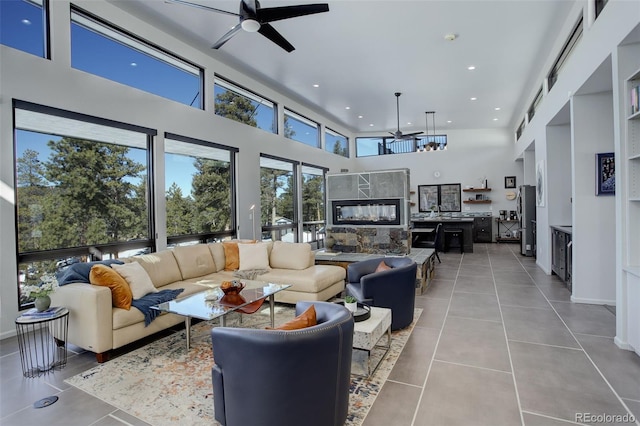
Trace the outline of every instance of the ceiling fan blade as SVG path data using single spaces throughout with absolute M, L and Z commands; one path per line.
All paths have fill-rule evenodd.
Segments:
M 411 132 L 413 133 L 404 134 L 403 136 L 408 138 L 411 139 L 413 138 L 413 136 L 419 135 L 423 133 L 421 132 Z
M 166 3 L 173 3 L 185 5 L 206 10 L 225 14 L 233 16 L 239 17 L 240 15 L 236 13 L 227 11 L 200 4 L 194 3 L 188 1 L 182 0 L 165 0 Z
M 256 0 L 241 0 L 240 7 L 240 12 L 242 15 L 243 11 L 249 14 L 249 16 L 255 17 L 257 16 L 257 12 L 260 8 L 259 6 L 259 2 Z
M 263 24 L 258 31 L 261 34 L 276 44 L 289 53 L 296 49 L 293 45 L 292 45 L 279 33 L 269 24 Z
M 258 9 L 257 14 L 258 20 L 262 23 L 266 23 L 285 19 L 319 13 L 328 12 L 329 8 L 328 4 L 324 3 L 322 4 L 313 4 L 277 7 Z
M 240 22 L 233 27 L 217 41 L 216 41 L 212 47 L 212 49 L 217 49 L 221 47 L 223 45 L 237 33 L 242 28 Z

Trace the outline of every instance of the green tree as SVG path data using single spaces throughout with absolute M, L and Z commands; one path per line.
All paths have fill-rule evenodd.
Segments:
M 67 137 L 47 143 L 52 152 L 45 166 L 45 177 L 56 189 L 48 192 L 44 204 L 44 216 L 42 242 L 44 249 L 81 246 L 127 240 L 139 236 L 141 228 L 146 230 L 142 234 L 148 236 L 146 216 L 141 218 L 139 214 L 141 193 L 134 182 L 140 179 L 145 166 L 128 157 L 129 147 Z
M 303 221 L 317 221 L 324 220 L 325 216 L 324 201 L 324 180 L 322 176 L 307 174 L 303 174 L 303 192 L 302 197 L 303 217 Z
M 229 90 L 228 90 L 215 96 L 215 113 L 218 115 L 247 124 L 253 127 L 257 127 L 257 122 L 255 118 L 255 114 L 257 107 L 254 107 L 249 99 L 239 95 Z
M 40 249 L 40 238 L 42 234 L 41 224 L 43 219 L 43 207 L 42 202 L 47 190 L 43 164 L 39 160 L 37 151 L 27 149 L 17 161 L 17 191 L 18 213 L 18 240 L 20 252 Z
M 201 158 L 196 158 L 194 164 L 196 168 L 192 183 L 192 196 L 194 200 L 194 212 L 193 221 L 196 232 L 210 232 L 230 229 L 231 225 L 231 180 L 229 163 L 221 161 Z
M 292 126 L 291 125 L 289 117 L 286 114 L 284 117 L 284 135 L 286 138 L 293 139 L 296 133 Z
M 348 151 L 347 147 L 342 147 L 342 145 L 339 140 L 338 142 L 337 139 L 334 143 L 333 149 L 333 153 L 346 157 L 348 156 Z
M 193 229 L 193 212 L 194 204 L 192 198 L 183 196 L 181 188 L 174 182 L 166 193 L 167 229 L 167 235 L 172 236 L 190 234 L 195 233 Z

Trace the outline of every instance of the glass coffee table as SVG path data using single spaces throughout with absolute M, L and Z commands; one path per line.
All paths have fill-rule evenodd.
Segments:
M 162 312 L 177 314 L 185 317 L 186 341 L 188 350 L 190 346 L 191 328 L 191 319 L 195 318 L 208 321 L 219 318 L 221 327 L 226 325 L 226 315 L 232 312 L 252 313 L 259 309 L 264 301 L 268 299 L 269 303 L 271 327 L 274 327 L 274 295 L 292 286 L 288 284 L 276 284 L 251 280 L 240 280 L 246 287 L 239 293 L 239 297 L 232 297 L 224 296 L 219 286 L 189 296 L 184 298 L 162 303 L 151 307 Z

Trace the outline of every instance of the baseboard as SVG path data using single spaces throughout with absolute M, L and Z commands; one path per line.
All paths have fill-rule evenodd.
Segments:
M 16 331 L 14 330 L 10 330 L 12 331 L 8 331 L 1 333 L 0 334 L 0 340 L 3 340 L 11 337 L 15 337 L 16 335 Z
M 621 349 L 630 351 L 635 352 L 639 357 L 640 355 L 640 348 L 637 350 L 631 345 L 626 342 L 621 341 L 617 336 L 614 339 L 614 344 Z
M 589 304 L 600 305 L 606 305 L 615 306 L 616 304 L 616 300 L 600 299 L 598 299 L 578 298 L 572 295 L 571 297 L 571 301 L 575 303 Z

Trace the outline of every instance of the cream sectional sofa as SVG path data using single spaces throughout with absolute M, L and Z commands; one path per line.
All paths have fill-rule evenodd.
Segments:
M 145 327 L 143 312 L 133 307 L 129 310 L 112 307 L 111 290 L 107 287 L 92 285 L 85 283 L 73 283 L 61 286 L 51 297 L 53 305 L 66 307 L 70 310 L 68 342 L 72 344 L 96 353 L 99 363 L 108 360 L 109 351 L 123 346 L 184 321 L 183 317 L 172 314 L 162 314 Z M 139 262 L 148 274 L 157 290 L 184 288 L 178 299 L 206 290 L 208 286 L 214 286 L 225 280 L 237 279 L 237 272 L 224 269 L 226 264 L 225 253 L 222 243 L 213 243 L 178 247 L 122 260 L 126 262 Z M 327 265 L 315 265 L 314 255 L 308 244 L 275 242 L 267 244 L 270 269 L 254 279 L 268 282 L 292 284 L 290 288 L 276 294 L 275 301 L 293 304 L 301 300 L 325 301 L 343 291 L 346 272 L 342 267 Z

